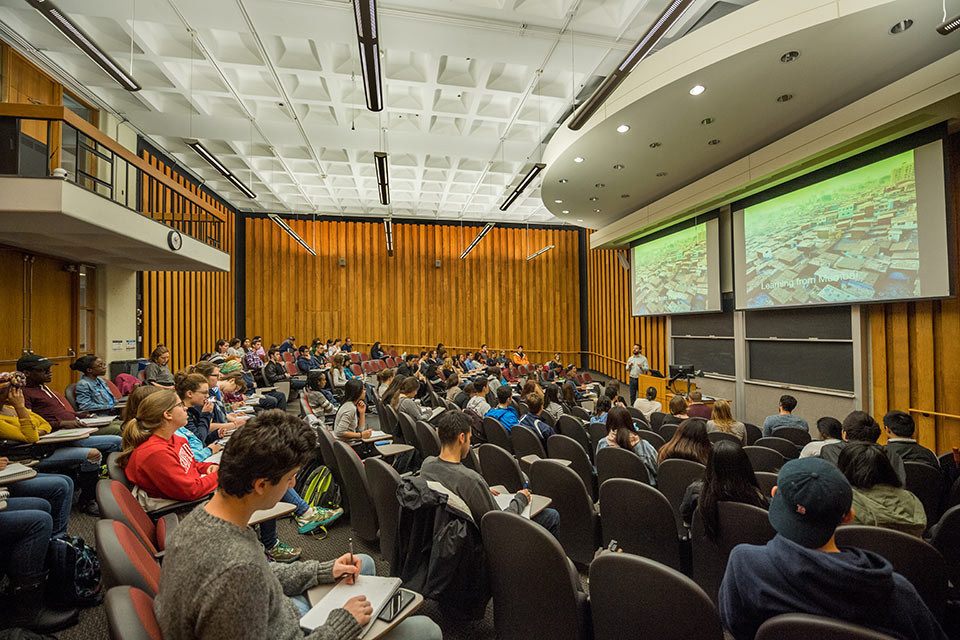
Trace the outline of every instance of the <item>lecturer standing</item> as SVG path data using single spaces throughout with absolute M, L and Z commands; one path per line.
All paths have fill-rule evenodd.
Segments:
M 641 354 L 641 348 L 639 344 L 633 344 L 632 355 L 628 360 L 626 364 L 626 369 L 628 370 L 630 398 L 630 407 L 635 402 L 638 393 L 639 377 L 640 374 L 647 374 L 649 371 L 649 364 L 647 358 Z

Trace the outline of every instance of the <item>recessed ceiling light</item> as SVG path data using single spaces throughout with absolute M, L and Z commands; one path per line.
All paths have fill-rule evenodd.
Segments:
M 591 201 L 597 201 L 599 197 L 593 196 L 588 199 Z
M 561 214 L 569 214 L 569 210 L 562 210 Z
M 619 163 L 614 165 L 613 164 L 613 169 L 616 170 L 620 170 L 624 169 L 624 165 Z
M 621 194 L 620 198 L 628 198 L 630 197 L 629 194 Z
M 555 201 L 554 199 L 554 202 L 559 204 L 563 202 L 564 201 L 560 199 L 556 199 Z
M 788 93 L 787 94 L 783 94 L 777 97 L 776 101 L 780 103 L 784 103 L 789 101 L 793 99 L 793 95 Z
M 800 52 L 793 50 L 784 53 L 780 58 L 781 63 L 789 63 L 795 60 L 800 56 Z
M 596 183 L 595 186 L 597 188 L 604 188 L 605 186 L 605 184 L 603 183 Z
M 575 163 L 582 163 L 584 160 L 584 158 L 578 156 L 573 159 Z
M 562 184 L 565 184 L 569 181 L 566 179 L 559 179 L 558 182 Z
M 621 124 L 616 129 L 618 133 L 625 133 L 630 130 L 630 126 L 625 124 Z
M 714 146 L 720 144 L 720 140 L 718 139 L 712 139 L 708 141 L 708 145 Z
M 913 19 L 904 19 L 894 24 L 890 29 L 890 33 L 895 35 L 902 33 L 910 28 L 913 24 Z
M 594 209 L 594 212 L 599 213 L 601 212 L 601 209 L 597 208 L 599 209 Z
M 664 177 L 668 175 L 667 172 L 658 172 L 656 175 L 656 177 Z
M 708 117 L 701 120 L 701 125 L 708 125 L 713 124 L 714 120 L 712 117 Z
M 701 95 L 705 91 L 705 87 L 701 85 L 696 85 L 689 90 L 690 95 L 696 96 Z
M 577 219 L 578 222 L 582 222 L 583 220 L 581 219 Z
M 658 148 L 661 146 L 661 143 L 657 141 L 653 141 L 655 142 L 651 142 L 648 146 L 653 149 Z

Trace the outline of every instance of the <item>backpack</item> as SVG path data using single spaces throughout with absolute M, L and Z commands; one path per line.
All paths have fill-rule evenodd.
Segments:
M 100 565 L 97 552 L 80 538 L 75 536 L 61 535 L 50 540 L 47 555 L 48 578 L 47 583 L 47 596 L 54 602 L 66 607 L 87 607 L 99 604 L 103 598 Z
M 329 468 L 323 465 L 317 465 L 306 479 L 304 490 L 301 495 L 305 502 L 314 507 L 326 509 L 336 509 L 340 507 L 341 497 L 340 487 L 336 484 Z

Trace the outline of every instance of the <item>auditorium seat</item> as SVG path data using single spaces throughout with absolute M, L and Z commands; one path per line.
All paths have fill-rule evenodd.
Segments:
M 154 611 L 153 597 L 146 592 L 135 587 L 124 585 L 111 588 L 107 591 L 104 603 L 110 640 L 162 640 L 161 630 Z
M 349 506 L 349 515 L 351 527 L 358 536 L 364 540 L 372 542 L 377 540 L 378 526 L 376 511 L 372 499 L 363 463 L 353 449 L 341 441 L 334 441 L 333 446 L 335 455 Z
M 651 483 L 648 470 L 641 459 L 632 451 L 617 447 L 608 447 L 599 450 L 596 455 L 598 484 L 602 486 L 605 481 L 614 478 L 628 478 L 650 485 Z
M 546 444 L 547 455 L 551 458 L 567 460 L 571 463 L 569 468 L 579 475 L 592 502 L 596 502 L 597 490 L 596 485 L 597 481 L 593 466 L 582 446 L 571 438 L 560 434 L 555 434 L 548 438 Z
M 540 437 L 531 430 L 521 426 L 516 426 L 512 431 L 512 439 L 515 457 L 522 462 L 522 458 L 529 455 L 534 455 L 540 458 L 546 458 L 546 453 Z
M 150 552 L 131 529 L 121 522 L 109 519 L 99 519 L 95 525 L 95 540 L 105 585 L 109 587 L 128 585 L 142 590 L 153 598 L 158 593 L 161 568 Z
M 375 508 L 379 529 L 380 552 L 384 560 L 393 566 L 394 562 L 395 544 L 400 508 L 396 495 L 401 480 L 400 476 L 392 466 L 378 457 L 373 457 L 365 460 L 363 465 L 367 479 L 371 498 Z
M 763 471 L 766 472 L 777 473 L 786 461 L 784 457 L 776 451 L 767 447 L 753 445 L 744 447 L 744 451 L 747 455 L 752 467 L 755 472 Z
M 762 430 L 758 427 L 750 423 L 744 423 L 745 428 L 747 435 L 747 446 L 754 445 L 756 441 L 762 437 Z
M 722 441 L 729 441 L 743 446 L 743 442 L 740 438 L 733 434 L 719 431 L 716 431 L 708 433 L 708 437 L 713 444 Z
M 101 517 L 124 523 L 134 532 L 152 555 L 157 556 L 165 549 L 167 538 L 177 526 L 179 519 L 175 513 L 168 513 L 154 522 L 126 486 L 119 482 L 109 479 L 98 480 L 96 488 L 96 499 Z
M 692 482 L 702 479 L 705 471 L 705 466 L 693 461 L 682 459 L 667 459 L 660 464 L 658 469 L 657 488 L 669 501 L 674 511 L 676 530 L 681 537 L 686 537 L 686 530 L 680 515 L 680 507 L 687 488 Z
M 642 429 L 637 433 L 640 437 L 648 442 L 658 451 L 665 443 L 664 439 L 658 434 L 652 431 Z
M 501 447 L 491 444 L 482 444 L 477 450 L 482 475 L 489 486 L 503 485 L 509 492 L 516 492 L 523 488 L 525 483 L 523 475 L 517 462 L 512 455 Z
M 560 522 L 557 537 L 567 554 L 574 562 L 588 566 L 600 544 L 600 518 L 594 504 L 594 499 L 578 474 L 569 467 L 547 460 L 534 461 L 531 467 L 529 488 L 532 493 L 551 497 L 550 507 L 559 512 Z
M 594 451 L 591 451 L 591 442 L 584 425 L 580 420 L 573 416 L 563 413 L 557 421 L 556 428 L 557 433 L 572 439 L 582 447 L 585 453 L 592 462 Z
M 776 429 L 775 436 L 789 441 L 798 447 L 801 448 L 811 441 L 811 437 L 808 430 L 791 427 L 783 427 Z
M 422 420 L 415 423 L 415 429 L 421 455 L 425 458 L 432 456 L 440 456 L 441 444 L 435 427 Z
M 890 636 L 873 630 L 836 619 L 805 614 L 793 613 L 776 616 L 764 622 L 758 630 L 754 640 L 809 640 L 814 637 L 818 640 L 893 640 Z
M 510 434 L 500 422 L 491 417 L 483 417 L 482 422 L 483 431 L 485 439 L 488 443 L 495 445 L 512 454 L 513 452 L 513 446 Z
M 789 440 L 775 436 L 769 436 L 758 439 L 753 446 L 766 447 L 778 452 L 787 460 L 798 458 L 800 450 L 794 443 Z
M 625 478 L 613 478 L 602 483 L 600 489 L 600 509 L 603 547 L 607 547 L 611 540 L 615 540 L 618 547 L 625 552 L 646 557 L 676 569 L 681 570 L 680 544 L 675 528 L 672 508 L 666 497 L 648 484 Z
M 904 488 L 911 492 L 922 502 L 926 516 L 928 527 L 933 525 L 939 517 L 939 506 L 942 490 L 942 472 L 923 462 L 904 461 L 906 476 Z

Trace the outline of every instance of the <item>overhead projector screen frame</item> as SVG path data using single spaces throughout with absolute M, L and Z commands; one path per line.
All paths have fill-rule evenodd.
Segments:
M 660 315 L 677 315 L 693 313 L 709 313 L 721 311 L 720 270 L 720 245 L 719 212 L 715 211 L 692 218 L 656 232 L 631 243 L 629 251 L 630 265 L 629 289 L 631 304 L 631 312 L 632 316 L 645 317 Z M 672 310 L 656 310 L 640 313 L 637 292 L 637 266 L 635 261 L 636 251 L 644 246 L 700 226 L 704 227 L 705 234 L 707 282 L 705 308 L 682 311 Z
M 946 298 L 954 295 L 953 261 L 952 224 L 950 210 L 947 159 L 943 147 L 946 125 L 937 125 L 795 179 L 732 205 L 735 304 L 737 310 L 755 310 L 837 305 L 882 303 Z M 914 176 L 916 199 L 918 269 L 916 280 L 919 284 L 920 294 L 888 297 L 868 296 L 852 299 L 799 301 L 766 305 L 750 304 L 747 273 L 750 268 L 746 256 L 748 239 L 745 235 L 745 217 L 747 209 L 853 172 L 909 152 L 913 153 Z

